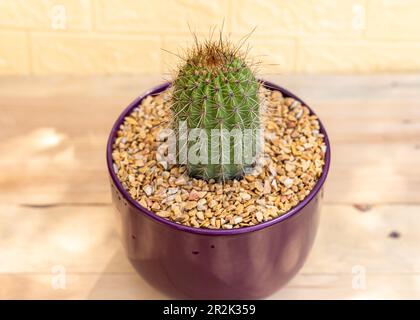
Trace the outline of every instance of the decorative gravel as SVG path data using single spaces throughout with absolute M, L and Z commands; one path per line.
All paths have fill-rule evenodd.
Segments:
M 322 173 L 326 148 L 317 117 L 309 112 L 308 108 L 292 98 L 284 98 L 279 91 L 272 91 L 262 88 L 260 93 L 265 103 L 266 108 L 264 156 L 259 158 L 253 170 L 242 179 L 222 182 L 200 180 L 188 177 L 183 166 L 170 165 L 156 152 L 161 143 L 157 138 L 161 129 L 170 125 L 170 92 L 164 92 L 156 96 L 149 96 L 125 119 L 118 132 L 113 148 L 114 171 L 133 199 L 159 216 L 184 225 L 200 228 L 227 229 L 251 226 L 281 216 L 302 201 L 311 191 Z

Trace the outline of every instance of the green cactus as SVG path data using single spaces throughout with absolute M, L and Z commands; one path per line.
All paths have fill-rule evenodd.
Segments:
M 185 152 L 188 154 L 187 167 L 190 176 L 207 180 L 211 179 L 220 180 L 242 178 L 245 168 L 253 165 L 245 155 L 245 150 L 249 154 L 252 149 L 253 159 L 258 151 L 258 134 L 260 126 L 260 105 L 258 93 L 259 83 L 252 70 L 248 65 L 244 56 L 240 54 L 238 49 L 224 41 L 208 42 L 197 43 L 194 49 L 189 52 L 177 74 L 173 84 L 172 107 L 174 118 L 174 128 L 177 128 L 178 142 L 180 133 L 178 124 L 185 123 L 189 137 L 193 129 L 204 129 L 205 136 L 201 136 L 207 143 L 204 147 L 204 154 L 199 164 L 191 161 L 190 153 L 193 147 L 197 148 L 197 141 L 186 141 L 178 146 L 179 153 Z M 242 134 L 242 139 L 237 141 L 228 133 Z M 238 149 L 244 152 L 238 156 Z

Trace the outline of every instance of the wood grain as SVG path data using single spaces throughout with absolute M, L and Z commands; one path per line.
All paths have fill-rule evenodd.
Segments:
M 2 261 L 0 267 L 0 296 L 11 298 L 114 298 L 141 299 L 166 298 L 147 284 L 138 276 L 125 257 L 114 228 L 114 218 L 111 205 L 87 206 L 29 207 L 12 205 L 0 207 L 0 225 Z M 417 250 L 420 237 L 417 231 L 419 211 L 418 206 L 390 205 L 373 206 L 369 211 L 361 211 L 349 205 L 327 205 L 323 207 L 321 223 L 316 243 L 304 268 L 284 289 L 275 294 L 270 298 L 420 298 L 420 257 Z M 54 289 L 52 284 L 56 275 L 53 271 L 55 266 L 64 268 L 66 276 L 66 289 Z M 353 288 L 354 274 L 361 267 L 366 273 L 366 289 Z M 398 232 L 399 238 L 390 237 L 391 232 Z
M 125 106 L 138 95 L 163 80 L 161 76 L 149 77 L 122 76 L 118 77 L 6 77 L 0 78 L 0 279 L 0 298 L 119 298 L 140 299 L 165 298 L 137 276 L 125 257 L 115 232 L 105 162 L 105 147 L 107 136 L 113 122 Z M 329 133 L 332 145 L 332 164 L 326 190 L 320 229 L 314 249 L 301 272 L 282 290 L 270 298 L 420 298 L 420 258 L 418 254 L 420 219 L 420 75 L 383 75 L 379 76 L 319 76 L 267 77 L 302 97 L 320 116 Z M 54 266 L 63 266 L 66 273 L 66 289 L 53 289 Z M 352 285 L 358 265 L 366 271 L 366 289 L 354 289 Z

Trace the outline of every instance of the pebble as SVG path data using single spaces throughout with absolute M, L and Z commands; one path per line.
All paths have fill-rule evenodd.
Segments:
M 156 214 L 161 217 L 166 218 L 170 217 L 170 212 L 166 211 L 157 211 L 157 212 Z
M 174 205 L 173 207 L 172 205 L 172 212 L 173 212 L 175 217 L 180 217 L 182 214 L 180 209 L 179 206 Z
M 283 183 L 286 188 L 290 188 L 293 184 L 294 180 L 291 178 L 286 178 L 283 182 Z
M 188 197 L 188 201 L 189 200 L 195 201 L 201 198 L 198 192 L 194 190 L 190 192 Z
M 149 185 L 147 185 L 143 187 L 143 190 L 147 196 L 148 196 L 152 195 L 153 191 L 153 187 Z
M 251 199 L 251 195 L 245 192 L 241 192 L 239 195 L 242 200 L 247 201 Z
M 199 220 L 205 220 L 205 219 L 204 215 L 202 211 L 197 211 L 196 216 Z
M 233 221 L 234 221 L 234 224 L 238 224 L 242 222 L 243 220 L 243 218 L 239 216 L 235 217 Z
M 176 178 L 175 184 L 178 186 L 182 186 L 186 184 L 187 182 L 186 178 L 183 176 L 179 177 L 177 180 Z
M 212 199 L 208 204 L 209 209 L 210 208 L 214 208 L 218 203 L 218 202 Z
M 180 188 L 168 188 L 167 193 L 167 195 L 173 195 L 177 193 L 178 193 L 179 189 Z
M 206 202 L 207 202 L 206 199 L 200 199 L 197 204 L 197 209 L 201 211 L 205 210 L 207 209 Z
M 271 194 L 271 187 L 270 182 L 269 180 L 265 180 L 263 189 L 263 193 L 266 195 Z M 274 182 L 276 181 L 274 180 L 273 180 Z
M 141 200 L 140 198 L 139 204 L 146 208 L 148 207 L 147 202 L 143 197 Z
M 197 202 L 195 201 L 188 201 L 185 206 L 185 207 L 186 210 L 190 210 L 196 207 L 197 207 Z

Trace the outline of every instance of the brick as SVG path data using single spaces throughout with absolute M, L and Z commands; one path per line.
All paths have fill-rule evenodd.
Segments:
M 368 56 L 369 60 L 367 61 L 371 67 L 369 71 L 374 72 L 411 72 L 420 70 L 420 61 L 418 58 L 420 55 L 420 42 L 384 42 L 379 43 L 371 41 L 368 46 Z
M 26 33 L 22 32 L 17 32 L 12 31 L 8 32 L 0 32 L 0 74 L 29 74 L 30 72 L 29 51 L 27 37 Z
M 420 55 L 420 44 L 415 42 L 384 42 L 362 41 L 358 42 L 335 40 L 331 41 L 320 41 L 306 40 L 301 42 L 298 46 L 297 71 L 303 73 L 358 73 L 381 72 L 402 72 L 420 70 L 420 62 L 417 57 Z
M 295 61 L 296 45 L 295 40 L 289 39 L 281 39 L 269 37 L 251 37 L 247 42 L 250 48 L 249 53 L 250 58 L 261 63 L 258 69 L 258 73 L 262 74 L 283 73 L 293 73 L 295 70 Z M 234 40 L 239 41 L 238 37 L 234 36 Z M 246 43 L 244 47 L 245 50 Z
M 405 0 L 401 1 L 395 0 L 369 0 L 367 37 L 388 40 L 395 39 L 399 40 L 420 39 L 420 25 L 419 21 L 420 3 L 418 0 Z
M 34 69 L 34 73 L 39 74 L 64 73 L 67 74 L 110 74 L 114 73 L 131 74 L 137 73 L 148 74 L 160 72 L 160 39 L 155 37 L 129 36 L 114 36 L 62 34 L 58 35 L 54 34 L 34 34 L 32 38 L 32 56 Z
M 276 1 L 268 0 L 232 0 L 232 31 L 235 32 L 247 33 L 257 25 L 256 35 L 267 35 L 271 34 L 299 36 L 305 35 L 322 36 L 332 36 L 337 35 L 342 36 L 357 37 L 361 36 L 364 31 L 365 25 L 365 0 L 348 0 L 342 1 L 320 0 L 293 0 L 295 1 L 283 0 Z
M 200 32 L 208 32 L 212 25 L 221 25 L 228 12 L 228 2 L 223 0 L 201 1 L 194 0 L 172 1 L 161 0 L 145 1 L 119 0 L 95 0 L 96 26 L 97 30 L 114 31 L 151 32 L 162 32 L 174 34 L 185 33 L 189 33 L 188 23 L 193 30 Z M 226 30 L 228 30 L 228 21 L 225 21 Z
M 0 26 L 4 27 L 23 28 L 29 28 L 33 30 L 88 30 L 91 28 L 90 13 L 90 0 L 48 0 L 50 1 L 34 0 L 29 1 L 23 0 L 4 0 L 0 2 Z
M 297 71 L 305 73 L 317 72 L 324 73 L 332 71 L 343 72 L 350 72 L 354 71 L 359 72 L 366 72 L 370 68 L 364 60 L 366 59 L 366 44 L 350 42 L 338 43 L 336 39 L 333 41 L 321 41 L 309 40 L 299 42 L 297 58 Z

